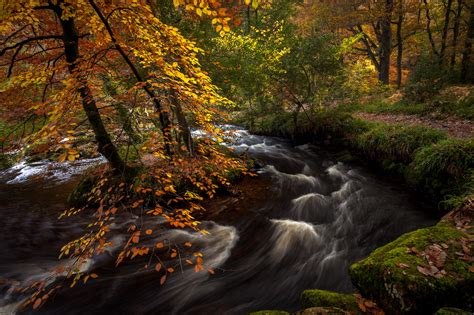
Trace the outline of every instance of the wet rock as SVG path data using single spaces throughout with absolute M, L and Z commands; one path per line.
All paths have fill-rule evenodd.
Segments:
M 473 259 L 470 255 L 472 244 L 472 225 L 465 229 L 458 229 L 454 223 L 449 221 L 445 218 L 436 225 L 432 227 L 422 229 L 403 235 L 396 240 L 372 252 L 370 256 L 350 267 L 350 274 L 353 284 L 359 289 L 363 296 L 373 299 L 389 314 L 418 314 L 423 313 L 431 314 L 444 306 L 458 307 L 472 311 L 474 304 L 474 273 L 471 268 Z

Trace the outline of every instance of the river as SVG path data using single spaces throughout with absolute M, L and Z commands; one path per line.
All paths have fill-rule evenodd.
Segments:
M 230 224 L 223 214 L 220 220 L 202 222 L 209 236 L 182 230 L 171 230 L 148 242 L 157 242 L 159 238 L 192 243 L 202 246 L 206 264 L 216 270 L 215 274 L 195 273 L 192 267 L 184 267 L 160 287 L 158 273 L 131 262 L 117 269 L 113 268 L 113 249 L 88 264 L 88 271 L 100 270 L 100 277 L 85 285 L 80 285 L 72 289 L 62 290 L 37 311 L 27 310 L 20 311 L 16 308 L 23 297 L 13 292 L 13 287 L 51 276 L 51 270 L 60 263 L 57 258 L 60 247 L 79 234 L 88 217 L 79 217 L 67 220 L 57 220 L 58 212 L 66 208 L 67 196 L 77 182 L 80 174 L 103 160 L 94 159 L 65 164 L 41 162 L 31 165 L 21 164 L 0 173 L 0 231 L 2 238 L 0 245 L 0 279 L 10 279 L 0 283 L 0 313 L 79 314 L 242 314 L 261 309 L 279 309 L 293 311 L 299 309 L 299 296 L 304 289 L 317 288 L 345 292 L 354 292 L 347 270 L 352 263 L 366 256 L 373 250 L 406 232 L 434 224 L 436 220 L 430 213 L 429 208 L 418 201 L 414 194 L 390 179 L 384 178 L 361 166 L 339 163 L 331 152 L 310 144 L 295 146 L 285 139 L 252 135 L 241 128 L 232 132 L 236 137 L 232 145 L 238 153 L 246 153 L 258 162 L 258 179 L 271 183 L 270 189 L 259 191 L 258 202 L 253 202 Z M 231 197 L 228 201 L 224 198 L 218 205 L 232 211 Z M 121 244 L 126 237 L 116 234 L 114 243 Z M 139 219 L 130 215 L 124 224 Z M 62 281 L 56 275 L 51 281 Z

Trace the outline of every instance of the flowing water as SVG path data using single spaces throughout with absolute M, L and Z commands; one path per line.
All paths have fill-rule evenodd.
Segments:
M 242 314 L 261 309 L 298 310 L 298 297 L 303 289 L 316 288 L 347 292 L 354 290 L 347 273 L 350 264 L 366 256 L 374 249 L 394 239 L 402 233 L 433 224 L 435 219 L 427 215 L 428 209 L 416 201 L 415 196 L 397 185 L 360 167 L 338 163 L 331 154 L 313 145 L 292 146 L 287 140 L 251 135 L 244 130 L 236 130 L 234 147 L 237 152 L 247 154 L 258 161 L 260 177 L 272 183 L 271 188 L 259 196 L 260 202 L 248 204 L 248 209 L 231 225 L 224 219 L 218 222 L 204 221 L 202 226 L 211 234 L 205 235 L 183 230 L 171 230 L 146 242 L 155 243 L 160 239 L 182 242 L 189 241 L 203 248 L 206 265 L 217 270 L 214 275 L 203 272 L 197 273 L 185 266 L 161 287 L 157 273 L 132 262 L 118 269 L 113 268 L 113 254 L 126 239 L 118 233 L 113 236 L 115 247 L 87 265 L 88 271 L 100 269 L 100 277 L 85 285 L 62 291 L 47 302 L 38 312 L 49 314 Z M 88 217 L 78 217 L 71 220 L 57 220 L 57 212 L 66 208 L 65 199 L 78 180 L 77 174 L 104 160 L 97 159 L 68 164 L 39 162 L 32 165 L 21 164 L 0 174 L 0 231 L 2 238 L 0 245 L 0 278 L 14 280 L 0 285 L 0 314 L 20 312 L 15 308 L 22 299 L 11 291 L 14 286 L 51 276 L 51 269 L 60 263 L 57 259 L 59 248 L 66 242 L 79 235 Z M 121 224 L 129 224 L 139 218 L 129 215 Z M 165 222 L 155 221 L 157 226 Z

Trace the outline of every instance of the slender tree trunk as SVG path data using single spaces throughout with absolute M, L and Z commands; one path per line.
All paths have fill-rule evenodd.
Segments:
M 246 30 L 247 34 L 250 34 L 251 28 L 251 15 L 250 6 L 247 6 L 246 13 Z
M 385 84 L 389 84 L 390 66 L 391 43 L 392 38 L 391 21 L 391 17 L 393 9 L 393 0 L 385 0 L 385 8 L 384 15 L 380 22 L 381 35 L 380 33 L 379 62 L 380 65 L 379 78 L 380 81 Z
M 456 13 L 453 30 L 452 49 L 450 61 L 450 69 L 453 70 L 456 62 L 456 58 L 457 42 L 459 35 L 460 24 L 461 20 L 461 16 L 463 4 L 463 0 L 458 0 L 457 3 L 457 8 Z
M 77 89 L 82 99 L 82 105 L 91 126 L 94 132 L 96 140 L 98 144 L 98 150 L 108 161 L 114 170 L 119 171 L 124 171 L 126 165 L 120 156 L 107 131 L 103 123 L 102 118 L 96 104 L 91 91 L 87 83 L 87 79 L 76 72 L 79 56 L 79 39 L 73 18 L 62 19 L 62 10 L 59 4 L 52 7 L 60 22 L 63 32 L 64 51 L 70 74 L 77 75 L 77 79 L 78 85 Z
M 185 116 L 180 102 L 175 93 L 171 91 L 171 96 L 170 94 L 172 104 L 173 104 L 175 115 L 177 119 L 179 127 L 179 137 L 186 147 L 188 151 L 192 156 L 193 152 L 193 141 L 191 133 Z
M 461 81 L 465 83 L 474 83 L 474 68 L 471 60 L 472 56 L 472 47 L 474 39 L 474 1 L 472 0 L 469 2 L 469 6 L 470 14 L 468 24 L 468 29 L 465 42 L 462 58 L 461 71 Z
M 431 18 L 429 4 L 428 6 L 427 0 L 423 0 L 425 6 L 426 20 L 426 30 L 430 44 L 431 45 L 433 54 L 439 57 L 439 52 L 437 51 L 436 44 L 435 44 L 431 29 Z
M 442 33 L 441 44 L 440 53 L 439 64 L 442 65 L 444 61 L 445 53 L 447 45 L 447 38 L 450 21 L 450 17 L 452 4 L 452 0 L 447 0 L 444 22 Z
M 402 69 L 403 47 L 402 29 L 403 21 L 403 9 L 402 0 L 398 0 L 400 1 L 398 17 L 397 26 L 397 76 L 396 83 L 398 88 L 400 88 L 402 79 Z

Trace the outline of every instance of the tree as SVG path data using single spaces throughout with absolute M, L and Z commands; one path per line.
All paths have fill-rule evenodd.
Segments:
M 86 192 L 87 204 L 64 212 L 65 217 L 94 208 L 94 221 L 88 227 L 83 236 L 65 245 L 61 254 L 74 259 L 76 263 L 67 269 L 73 286 L 81 279 L 87 280 L 92 276 L 83 274 L 80 267 L 91 257 L 102 253 L 110 243 L 107 238 L 110 227 L 121 212 L 126 211 L 165 218 L 172 227 L 199 230 L 199 224 L 191 213 L 203 209 L 197 202 L 204 197 L 212 198 L 220 184 L 227 187 L 229 173 L 246 171 L 245 161 L 231 156 L 221 147 L 222 131 L 213 123 L 224 120 L 225 114 L 219 109 L 233 104 L 229 100 L 219 95 L 209 76 L 202 70 L 199 58 L 203 51 L 192 41 L 185 38 L 178 29 L 162 22 L 146 1 L 112 2 L 105 0 L 74 1 L 70 0 L 53 0 L 30 1 L 25 0 L 7 4 L 0 26 L 0 70 L 5 79 L 1 96 L 2 109 L 21 107 L 25 113 L 46 116 L 44 124 L 25 140 L 29 143 L 47 141 L 48 147 L 63 152 L 59 160 L 74 160 L 79 154 L 74 147 L 77 133 L 92 130 L 100 153 L 106 157 L 116 177 L 104 170 Z M 227 32 L 232 15 L 217 3 L 208 2 L 202 7 L 176 0 L 175 7 L 185 6 L 187 14 L 199 16 L 204 14 L 214 19 L 215 30 Z M 151 229 L 141 226 L 129 226 L 130 239 L 117 257 L 117 265 L 124 260 L 152 254 L 150 248 L 139 244 L 139 235 L 150 233 Z M 139 152 L 153 156 L 142 174 L 136 174 L 144 164 L 139 158 L 132 163 L 119 154 L 119 146 L 139 145 Z M 35 308 L 41 305 L 56 287 L 51 288 L 47 281 L 33 284 L 36 290 L 29 301 Z M 202 129 L 208 135 L 192 144 L 188 127 L 179 129 L 190 120 L 194 127 Z M 133 115 L 137 132 L 143 135 L 141 144 L 134 140 L 128 123 Z M 182 154 L 179 138 L 187 141 L 188 151 L 195 154 Z M 201 256 L 192 256 L 199 270 L 203 270 Z M 167 279 L 168 267 L 161 279 Z M 179 244 L 168 244 L 176 250 Z

